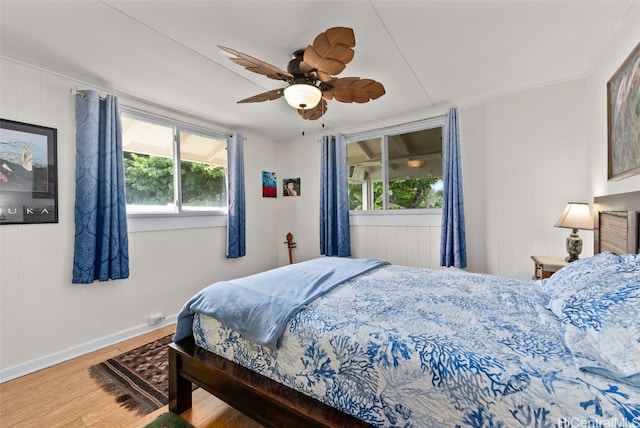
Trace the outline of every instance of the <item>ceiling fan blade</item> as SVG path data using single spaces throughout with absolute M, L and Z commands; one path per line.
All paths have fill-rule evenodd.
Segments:
M 355 37 L 353 29 L 345 27 L 333 27 L 320 34 L 314 39 L 313 44 L 308 46 L 305 50 L 303 58 L 304 68 L 313 69 L 317 70 L 319 80 L 324 81 L 328 81 L 327 75 L 336 75 L 343 71 L 347 64 L 352 60 L 354 55 Z
M 316 120 L 321 117 L 326 113 L 327 109 L 327 104 L 325 99 L 321 99 L 317 106 L 313 108 L 304 110 L 298 108 L 298 112 L 303 119 L 310 120 Z
M 255 73 L 264 75 L 272 79 L 288 81 L 293 79 L 293 75 L 281 69 L 244 53 L 222 46 L 218 45 L 219 51 L 230 59 L 230 60 L 246 69 Z
M 284 93 L 284 89 L 274 89 L 276 90 L 271 90 L 260 94 L 237 101 L 237 103 L 244 103 L 261 102 L 274 100 L 282 97 Z
M 348 77 L 330 80 L 328 84 L 333 89 L 323 92 L 323 97 L 327 99 L 335 99 L 340 102 L 349 103 L 355 102 L 358 103 L 364 103 L 378 98 L 385 94 L 384 86 L 381 83 L 371 79 L 362 79 L 358 77 Z

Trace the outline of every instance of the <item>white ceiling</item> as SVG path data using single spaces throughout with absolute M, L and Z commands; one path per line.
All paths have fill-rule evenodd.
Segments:
M 329 132 L 367 123 L 374 125 L 384 119 L 405 116 L 489 97 L 494 95 L 584 76 L 614 33 L 633 0 L 532 0 L 408 1 L 400 0 L 300 1 L 72 0 L 0 0 L 0 55 L 48 70 L 115 93 L 141 99 L 216 123 L 225 128 L 262 135 L 276 141 L 289 140 L 304 132 Z M 311 43 L 316 35 L 333 26 L 353 27 L 356 37 L 355 57 L 338 77 L 358 76 L 374 79 L 384 84 L 387 94 L 366 104 L 346 104 L 329 100 L 327 113 L 317 121 L 305 121 L 282 99 L 256 104 L 235 104 L 239 100 L 286 84 L 248 71 L 230 61 L 216 49 L 218 44 L 233 48 L 284 69 L 292 52 Z

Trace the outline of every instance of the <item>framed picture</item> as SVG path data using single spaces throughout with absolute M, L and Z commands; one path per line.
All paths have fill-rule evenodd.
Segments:
M 301 192 L 300 183 L 300 178 L 291 178 L 283 180 L 283 196 L 300 196 Z
M 277 197 L 277 183 L 276 172 L 262 171 L 262 196 L 265 197 L 273 198 Z
M 640 42 L 611 78 L 607 84 L 608 120 L 608 180 L 618 180 L 640 173 Z
M 57 129 L 0 119 L 0 224 L 58 223 L 57 169 Z

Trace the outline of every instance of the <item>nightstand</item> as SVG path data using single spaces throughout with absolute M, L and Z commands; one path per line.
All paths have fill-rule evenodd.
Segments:
M 564 257 L 538 256 L 531 256 L 531 257 L 535 264 L 535 267 L 533 279 L 537 280 L 542 279 L 548 278 L 552 275 L 557 271 L 568 264 Z

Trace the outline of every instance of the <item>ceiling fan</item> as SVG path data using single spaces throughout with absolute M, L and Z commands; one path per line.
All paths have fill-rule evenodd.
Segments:
M 340 27 L 333 27 L 318 35 L 306 49 L 297 50 L 293 54 L 286 71 L 244 53 L 218 45 L 219 50 L 232 61 L 248 70 L 276 80 L 282 80 L 288 83 L 286 88 L 272 90 L 238 101 L 238 103 L 263 102 L 277 99 L 284 96 L 289 105 L 296 109 L 303 119 L 315 120 L 324 115 L 327 110 L 327 101 L 332 99 L 346 103 L 363 103 L 376 99 L 385 94 L 384 86 L 375 80 L 356 77 L 336 78 L 337 74 L 341 73 L 354 56 L 355 36 L 352 28 Z

